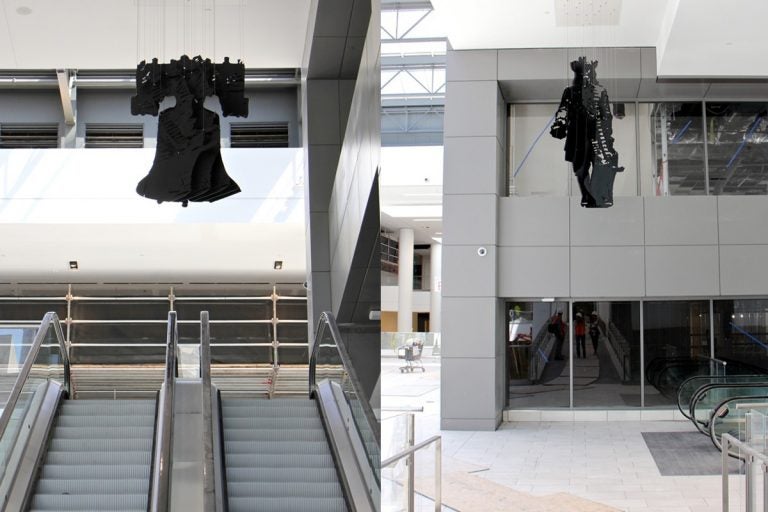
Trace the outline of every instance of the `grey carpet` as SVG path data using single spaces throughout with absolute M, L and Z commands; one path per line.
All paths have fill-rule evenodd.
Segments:
M 646 444 L 662 476 L 720 475 L 722 466 L 721 452 L 717 450 L 708 437 L 697 432 L 642 432 Z M 730 467 L 730 473 L 739 473 L 740 462 L 731 458 Z

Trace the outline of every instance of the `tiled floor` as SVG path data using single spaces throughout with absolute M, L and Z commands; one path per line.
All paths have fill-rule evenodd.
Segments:
M 655 421 L 525 422 L 505 423 L 494 432 L 439 431 L 439 390 L 440 370 L 438 358 L 425 361 L 426 373 L 401 374 L 396 368 L 402 363 L 396 359 L 383 358 L 382 405 L 384 418 L 398 414 L 390 409 L 424 406 L 424 411 L 416 414 L 416 443 L 438 433 L 443 439 L 443 475 L 459 471 L 489 480 L 513 490 L 539 496 L 565 493 L 630 512 L 719 512 L 721 508 L 721 479 L 720 475 L 704 476 L 661 476 L 659 471 L 643 439 L 642 432 L 692 432 L 694 427 L 683 421 Z M 731 511 L 744 511 L 743 478 L 735 474 L 731 479 Z M 478 500 L 475 510 L 486 510 L 482 501 Z M 387 440 L 383 437 L 383 453 L 387 457 Z M 387 419 L 383 422 L 383 432 L 387 432 Z M 462 512 L 470 512 L 471 508 L 461 508 Z

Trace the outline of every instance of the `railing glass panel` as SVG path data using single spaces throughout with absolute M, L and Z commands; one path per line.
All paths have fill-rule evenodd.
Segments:
M 5 496 L 18 464 L 19 447 L 24 443 L 23 436 L 27 434 L 23 426 L 26 418 L 39 404 L 44 384 L 50 380 L 59 382 L 66 391 L 69 387 L 69 363 L 68 354 L 58 318 L 55 313 L 47 313 L 40 325 L 35 331 L 31 344 L 22 343 L 7 352 L 8 357 L 0 368 L 3 385 L 14 382 L 4 394 L 4 403 L 0 419 L 0 496 Z M 29 331 L 17 332 L 17 339 L 25 340 L 29 338 Z
M 370 405 L 370 397 L 365 395 L 351 362 L 347 348 L 337 326 L 335 319 L 331 313 L 325 312 L 321 316 L 316 335 L 313 343 L 310 362 L 310 394 L 315 390 L 318 380 L 327 379 L 337 382 L 341 388 L 351 411 L 356 430 L 360 435 L 364 448 L 369 467 L 377 482 L 380 482 L 380 426 Z

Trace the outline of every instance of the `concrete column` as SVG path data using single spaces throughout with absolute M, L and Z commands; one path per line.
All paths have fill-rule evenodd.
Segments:
M 442 245 L 438 243 L 431 244 L 430 254 L 430 332 L 441 332 L 441 284 L 442 262 Z
M 413 286 L 414 233 L 412 229 L 403 228 L 399 230 L 398 251 L 398 332 L 413 332 L 412 320 L 413 310 L 412 306 Z
M 501 422 L 506 394 L 505 366 L 504 301 L 497 293 L 498 243 L 497 214 L 499 198 L 504 192 L 506 164 L 506 106 L 498 86 L 498 52 L 494 50 L 448 51 L 446 103 L 444 126 L 444 159 L 442 247 L 441 332 L 441 428 L 448 430 L 494 430 Z

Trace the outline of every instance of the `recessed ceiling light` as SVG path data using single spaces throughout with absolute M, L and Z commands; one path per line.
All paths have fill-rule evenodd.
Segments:
M 28 15 L 32 13 L 32 9 L 30 7 L 26 6 L 21 6 L 16 9 L 17 14 L 22 15 Z
M 276 270 L 281 270 L 283 266 L 283 261 L 281 260 L 275 260 L 274 263 L 273 268 Z

